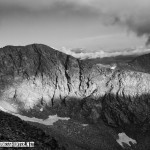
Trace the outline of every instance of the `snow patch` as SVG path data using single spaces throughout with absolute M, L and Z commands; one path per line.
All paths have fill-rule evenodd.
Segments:
M 56 113 L 56 115 L 51 115 L 53 116 L 50 115 L 48 119 L 45 120 L 36 118 L 34 117 L 32 118 L 20 115 L 21 114 L 12 114 L 14 115 L 25 121 L 35 122 L 40 123 L 46 125 L 52 125 L 59 120 L 67 120 L 67 121 L 71 118 L 63 117 L 58 117 Z
M 137 144 L 136 140 L 133 139 L 129 137 L 123 132 L 124 133 L 120 133 L 118 134 L 119 138 L 116 140 L 118 144 L 122 146 L 124 149 L 123 143 L 127 144 L 127 145 L 131 146 L 131 144 L 129 143 L 136 144 Z
M 109 68 L 113 70 L 116 69 L 116 65 L 112 66 Z
M 12 105 L 6 102 L 1 101 L 0 106 L 0 110 L 4 112 L 7 112 L 13 115 L 18 117 L 22 120 L 27 121 L 40 123 L 46 125 L 52 125 L 59 120 L 67 120 L 67 121 L 71 118 L 65 117 L 60 117 L 56 115 L 58 114 L 54 115 L 50 115 L 48 119 L 42 120 L 44 119 L 39 119 L 34 117 L 32 118 L 18 114 L 17 113 L 16 109 L 13 107 L 12 106 Z
M 105 68 L 109 68 L 113 70 L 116 69 L 117 65 L 116 64 L 110 65 L 108 65 L 104 64 L 106 65 L 102 64 L 96 64 L 97 66 Z
M 87 124 L 82 124 L 83 127 L 87 127 L 89 125 Z
M 43 108 L 41 108 L 40 110 L 42 113 L 43 109 Z

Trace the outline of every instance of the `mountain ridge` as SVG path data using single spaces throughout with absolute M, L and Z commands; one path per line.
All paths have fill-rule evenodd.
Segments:
M 1 98 L 8 102 L 8 98 L 13 103 L 15 99 L 20 105 L 21 109 L 29 110 L 33 108 L 34 106 L 39 105 L 39 107 L 44 107 L 46 106 L 51 107 L 56 106 L 73 98 L 78 99 L 83 99 L 90 96 L 94 99 L 98 99 L 110 93 L 115 95 L 136 97 L 136 95 L 149 94 L 150 75 L 145 73 L 137 72 L 129 70 L 121 70 L 118 68 L 114 69 L 102 67 L 97 65 L 92 65 L 81 61 L 71 56 L 62 53 L 48 47 L 44 45 L 38 44 L 40 45 L 35 44 L 25 47 L 6 47 L 0 51 L 1 63 L 0 61 L 1 70 L 0 68 L 1 76 Z
M 149 131 L 150 115 L 150 104 L 149 100 L 150 92 L 150 74 L 126 68 L 124 70 L 118 66 L 115 68 L 107 67 L 89 63 L 57 51 L 47 46 L 39 44 L 34 44 L 23 47 L 12 47 L 10 46 L 0 49 L 0 93 L 1 101 L 0 106 L 4 108 L 9 108 L 11 112 L 31 117 L 35 117 L 45 119 L 52 114 L 58 114 L 58 116 L 62 116 L 77 120 L 94 124 L 98 126 L 103 122 L 112 127 L 116 128 L 120 128 L 123 130 L 130 129 L 132 126 L 141 127 L 140 131 L 145 133 Z

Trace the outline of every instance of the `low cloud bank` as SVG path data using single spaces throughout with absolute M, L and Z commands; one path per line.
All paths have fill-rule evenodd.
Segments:
M 70 49 L 68 49 L 64 47 L 61 49 L 60 50 L 60 51 L 67 54 L 72 56 L 76 58 L 83 59 L 89 59 L 100 58 L 109 57 L 113 57 L 123 55 L 123 56 L 128 55 L 140 55 L 148 53 L 150 53 L 150 48 L 139 48 L 127 50 L 117 51 L 112 52 L 111 50 L 111 52 L 107 52 L 103 50 L 101 50 L 97 52 L 87 52 L 83 51 L 83 53 L 81 50 L 80 54 L 78 50 L 77 54 L 74 49 L 73 51 Z

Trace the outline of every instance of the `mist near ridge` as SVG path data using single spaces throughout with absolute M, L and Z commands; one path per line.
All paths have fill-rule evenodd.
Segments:
M 63 47 L 58 51 L 60 51 L 68 55 L 70 55 L 76 58 L 83 59 L 87 59 L 102 58 L 109 57 L 124 56 L 128 56 L 130 55 L 137 56 L 145 54 L 150 53 L 150 48 L 144 48 L 146 47 L 141 48 L 129 49 L 122 50 L 110 51 L 101 50 L 94 52 L 87 52 L 86 49 L 79 48 L 75 49 L 71 49 Z

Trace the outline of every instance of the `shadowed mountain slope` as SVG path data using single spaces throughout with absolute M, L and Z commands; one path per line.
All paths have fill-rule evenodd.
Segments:
M 140 56 L 136 58 L 129 62 L 129 66 L 134 69 L 134 70 L 143 72 L 148 73 L 150 73 L 150 54 L 146 54 L 141 56 Z

